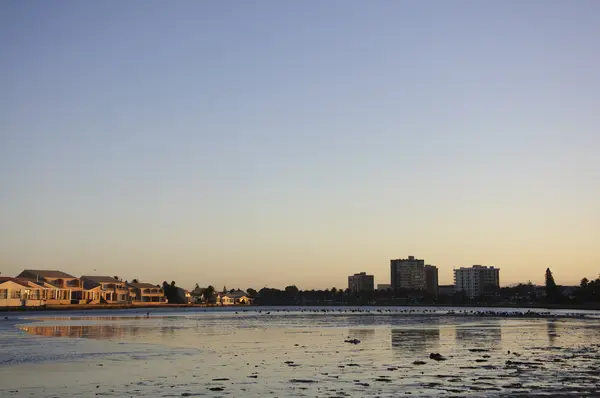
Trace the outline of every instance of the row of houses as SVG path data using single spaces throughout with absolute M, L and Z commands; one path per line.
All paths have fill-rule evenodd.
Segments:
M 237 289 L 221 292 L 215 292 L 213 297 L 208 300 L 205 297 L 205 288 L 201 288 L 197 286 L 195 289 L 190 292 L 191 302 L 195 304 L 203 304 L 226 305 L 248 305 L 253 303 L 253 299 L 243 290 Z
M 131 282 L 123 281 L 115 277 L 103 276 L 85 276 L 77 277 L 61 271 L 49 270 L 25 270 L 15 277 L 0 277 L 0 307 L 32 307 L 50 305 L 83 304 L 164 304 L 168 302 L 164 290 L 161 286 L 148 283 L 142 283 L 136 280 Z M 240 300 L 240 294 L 234 295 L 221 294 L 217 296 L 216 304 L 226 305 L 239 304 L 250 304 L 250 299 Z M 197 301 L 189 291 L 178 288 L 180 298 L 180 302 L 191 304 Z

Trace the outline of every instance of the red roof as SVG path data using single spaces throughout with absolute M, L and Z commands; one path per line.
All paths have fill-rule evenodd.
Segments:
M 29 285 L 24 282 L 18 280 L 14 278 L 8 277 L 0 277 L 0 284 L 5 283 L 3 282 L 11 281 L 25 287 L 30 287 Z

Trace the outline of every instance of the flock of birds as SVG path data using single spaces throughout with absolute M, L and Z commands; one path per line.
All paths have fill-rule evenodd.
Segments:
M 261 310 L 253 310 L 245 309 L 241 311 L 245 313 L 250 312 L 255 312 L 261 314 L 269 315 L 273 312 L 291 313 L 295 312 L 304 313 L 334 313 L 357 314 L 406 314 L 410 315 L 429 314 L 433 314 L 453 316 L 467 316 L 490 317 L 531 317 L 538 318 L 561 317 L 575 317 L 579 318 L 587 316 L 585 313 L 555 313 L 548 311 L 544 311 L 526 310 L 528 311 L 516 310 L 511 311 L 503 310 L 476 310 L 472 309 L 452 310 L 420 309 L 400 309 L 396 308 L 392 309 L 346 308 L 331 308 L 327 309 L 323 308 L 315 309 L 304 308 L 300 309 L 286 308 L 281 309 Z M 235 312 L 237 315 L 240 311 Z
M 525 311 L 487 310 L 475 310 L 471 309 L 453 310 L 419 309 L 400 309 L 396 308 L 390 309 L 348 308 L 311 309 L 307 308 L 298 309 L 287 308 L 273 309 L 268 311 L 249 309 L 242 310 L 243 313 L 254 312 L 261 314 L 269 315 L 273 312 L 294 313 L 292 312 L 307 313 L 326 313 L 363 314 L 406 314 L 410 315 L 429 314 L 434 314 L 452 316 L 467 316 L 490 317 L 521 317 L 544 318 L 582 318 L 586 316 L 586 313 L 553 313 L 549 311 L 535 311 L 529 310 Z M 147 319 L 150 315 L 150 310 L 144 315 Z M 235 311 L 236 315 L 241 311 Z M 8 320 L 8 316 L 3 319 Z

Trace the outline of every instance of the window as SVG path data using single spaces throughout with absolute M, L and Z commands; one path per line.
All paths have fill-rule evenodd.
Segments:
M 7 299 L 8 297 L 8 290 L 6 289 L 0 289 L 0 299 Z
M 11 292 L 11 298 L 14 299 L 20 299 L 21 297 L 21 292 L 20 290 L 16 290 Z

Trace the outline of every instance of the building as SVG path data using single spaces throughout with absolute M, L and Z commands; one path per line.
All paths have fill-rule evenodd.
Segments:
M 185 298 L 186 304 L 193 304 L 193 298 L 190 291 L 189 290 L 185 290 Z
M 234 298 L 229 295 L 229 293 L 218 293 L 217 296 L 216 301 L 218 305 L 226 306 L 230 305 L 234 305 Z
M 34 270 L 28 269 L 21 272 L 16 279 L 24 279 L 35 282 L 43 281 L 59 289 L 60 291 L 58 297 L 47 304 L 65 304 L 78 303 L 84 298 L 83 295 L 84 288 L 83 283 L 79 278 L 58 270 Z
M 426 291 L 429 294 L 436 296 L 438 295 L 438 267 L 431 265 L 425 265 L 424 270 L 425 273 Z
M 248 305 L 252 303 L 252 299 L 248 295 L 247 293 L 241 290 L 233 290 L 226 293 L 217 293 L 217 303 L 224 306 L 231 305 Z
M 129 291 L 129 296 L 131 304 L 159 303 L 166 303 L 166 299 L 163 288 L 159 286 L 148 283 L 131 282 L 127 284 Z
M 80 280 L 76 277 L 61 271 L 55 270 L 23 270 L 16 278 L 25 278 L 35 280 L 37 281 L 42 280 L 50 283 L 60 288 L 81 288 L 82 284 Z
M 204 294 L 206 290 L 206 288 L 202 288 L 197 285 L 196 286 L 190 293 L 192 299 L 192 303 L 197 304 L 202 303 L 204 300 Z
M 392 289 L 392 285 L 390 284 L 377 284 L 377 290 L 390 290 Z
M 59 288 L 50 283 L 41 280 L 37 281 L 33 281 L 26 278 L 20 278 L 0 277 L 0 307 L 10 307 L 23 306 L 27 307 L 38 306 L 64 304 L 69 303 L 71 290 Z
M 406 259 L 395 259 L 391 260 L 391 281 L 392 289 L 397 290 L 403 289 L 410 290 L 426 290 L 427 285 L 426 282 L 425 267 L 424 260 L 415 258 L 414 256 L 410 256 Z
M 442 285 L 438 287 L 438 295 L 441 296 L 451 296 L 454 294 L 455 288 L 454 290 L 454 285 Z
M 40 305 L 59 305 L 73 303 L 72 296 L 73 292 L 69 289 L 60 288 L 48 282 L 41 280 L 34 280 L 26 278 L 15 278 L 15 279 L 31 288 L 31 294 L 29 294 L 30 299 L 41 301 Z M 79 301 L 75 300 L 75 304 Z M 81 290 L 76 291 L 81 293 Z M 39 293 L 39 299 L 37 296 Z
M 499 287 L 499 269 L 497 268 L 479 265 L 475 265 L 469 268 L 463 267 L 454 270 L 455 293 L 462 292 L 470 298 L 474 298 L 482 296 L 487 293 L 496 291 Z
M 374 275 L 367 275 L 365 271 L 348 277 L 348 288 L 351 292 L 370 291 L 374 290 Z
M 110 276 L 82 276 L 81 279 L 86 290 L 99 293 L 100 301 L 110 304 L 125 304 L 129 302 L 129 289 L 125 282 Z
M 31 287 L 28 282 L 19 280 L 15 278 L 5 277 L 0 277 L 0 307 L 13 307 L 36 306 L 44 305 L 41 299 L 41 287 Z

